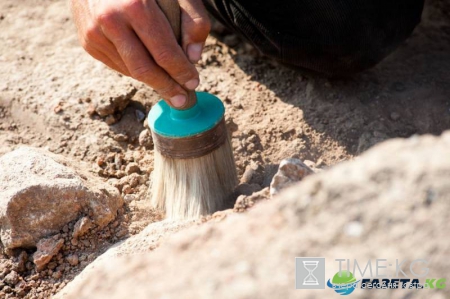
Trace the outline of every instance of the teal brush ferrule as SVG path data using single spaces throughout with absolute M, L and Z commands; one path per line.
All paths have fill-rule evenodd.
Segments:
M 204 92 L 196 92 L 197 98 L 197 103 L 192 108 L 185 110 L 178 110 L 169 106 L 166 102 L 162 100 L 152 107 L 148 117 L 148 124 L 154 134 L 169 138 L 183 138 L 192 136 L 203 133 L 215 127 L 223 118 L 225 110 L 223 103 L 214 95 Z

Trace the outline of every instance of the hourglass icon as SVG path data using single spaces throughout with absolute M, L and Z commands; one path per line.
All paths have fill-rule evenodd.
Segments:
M 306 270 L 307 270 L 309 274 L 304 278 L 303 285 L 311 286 L 315 285 L 319 285 L 318 279 L 313 275 L 314 270 L 316 270 L 318 266 L 319 261 L 303 261 L 303 265 Z

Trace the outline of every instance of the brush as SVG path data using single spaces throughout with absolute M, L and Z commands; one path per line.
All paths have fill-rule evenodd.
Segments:
M 223 103 L 214 95 L 204 92 L 188 91 L 188 97 L 187 104 L 181 109 L 170 107 L 165 101 L 161 100 L 151 108 L 148 118 L 148 123 L 151 130 L 155 147 L 154 164 L 151 186 L 151 203 L 153 207 L 165 212 L 166 218 L 173 219 L 182 219 L 197 218 L 202 215 L 211 214 L 226 207 L 227 203 L 230 199 L 237 184 L 236 168 L 229 136 L 226 128 L 224 116 L 225 110 Z M 174 0 L 158 0 L 157 2 L 171 24 L 176 38 L 180 41 L 181 16 L 178 1 Z

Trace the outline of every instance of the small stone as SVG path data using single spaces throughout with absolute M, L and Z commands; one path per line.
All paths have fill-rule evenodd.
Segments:
M 242 183 L 250 183 L 251 180 L 256 171 L 255 170 L 251 165 L 248 165 L 245 170 L 243 175 L 240 181 Z
M 360 237 L 363 231 L 363 227 L 360 221 L 352 221 L 345 226 L 344 230 L 346 235 L 350 236 L 351 237 Z
M 116 232 L 115 236 L 118 238 L 121 238 L 127 235 L 128 233 L 127 229 L 124 228 Z
M 395 121 L 396 121 L 400 118 L 400 114 L 396 112 L 392 112 L 390 115 L 390 118 Z
M 269 188 L 265 188 L 248 196 L 244 195 L 240 195 L 237 199 L 233 210 L 236 212 L 243 212 L 252 207 L 256 202 L 269 199 L 270 195 L 269 194 Z
M 26 264 L 28 260 L 28 253 L 27 255 L 26 251 L 22 251 L 19 255 L 17 259 L 16 269 L 18 272 L 22 272 L 26 271 Z
M 48 262 L 47 268 L 53 270 L 57 267 L 57 263 L 55 262 L 50 262 L 49 264 Z
M 134 193 L 134 189 L 129 185 L 128 184 L 124 186 L 122 190 L 123 193 L 125 194 L 129 194 Z
M 128 139 L 129 139 L 127 135 L 123 134 L 115 134 L 113 138 L 115 141 L 122 142 L 128 141 Z
M 58 234 L 56 236 L 44 239 L 39 240 L 37 244 L 37 251 L 33 255 L 33 260 L 36 266 L 37 271 L 41 271 L 59 251 L 62 247 L 65 240 L 59 238 Z
M 136 196 L 132 194 L 126 194 L 124 197 L 124 201 L 128 203 L 130 203 L 136 199 Z
M 128 184 L 133 188 L 137 187 L 139 184 L 141 180 L 140 181 L 140 176 L 137 174 L 135 173 L 128 176 Z
M 9 285 L 14 286 L 19 280 L 19 276 L 17 272 L 13 270 L 9 274 L 5 276 L 4 281 Z
M 112 115 L 108 115 L 105 119 L 105 123 L 108 125 L 112 125 L 116 123 L 117 122 L 116 118 Z
M 129 163 L 126 167 L 125 172 L 129 175 L 135 173 L 139 173 L 141 171 L 139 166 L 138 164 L 133 162 L 134 163 Z
M 284 159 L 280 164 L 278 171 L 273 178 L 270 187 L 270 192 L 271 196 L 279 193 L 283 189 L 293 184 L 302 180 L 306 176 L 310 174 L 315 173 L 299 159 L 290 158 L 288 159 Z
M 153 145 L 153 141 L 152 136 L 149 130 L 148 129 L 144 129 L 139 135 L 139 142 L 140 146 L 142 146 L 147 148 L 151 148 Z
M 91 246 L 91 242 L 90 244 L 89 240 L 82 240 L 81 242 L 84 246 L 85 247 L 89 248 Z
M 63 230 L 64 233 L 68 233 L 69 229 L 68 225 L 64 225 Z
M 87 109 L 87 111 L 86 111 L 89 116 L 93 116 L 96 112 L 96 108 L 94 104 L 90 103 Z
M 135 115 L 137 120 L 140 122 L 144 121 L 145 117 L 146 117 L 145 113 L 140 110 L 136 109 L 138 110 L 135 110 Z
M 76 239 L 83 235 L 87 233 L 88 230 L 92 228 L 92 224 L 91 220 L 87 217 L 82 217 L 82 218 L 78 220 L 75 224 L 73 233 L 72 235 L 73 239 Z
M 73 266 L 74 266 L 78 265 L 79 261 L 78 255 L 74 254 L 72 254 L 68 256 L 67 255 L 66 259 L 69 264 Z
M 56 279 L 60 279 L 62 277 L 62 273 L 59 271 L 57 271 L 52 274 L 52 278 Z

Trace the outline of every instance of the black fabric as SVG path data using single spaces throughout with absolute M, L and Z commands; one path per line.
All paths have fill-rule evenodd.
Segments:
M 264 54 L 287 64 L 311 71 L 331 76 L 338 75 L 349 75 L 371 67 L 379 62 L 390 53 L 409 36 L 415 27 L 420 21 L 424 0 L 281 0 L 277 1 L 245 0 L 204 0 L 205 5 L 212 14 L 229 28 L 240 34 Z

